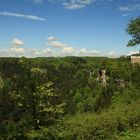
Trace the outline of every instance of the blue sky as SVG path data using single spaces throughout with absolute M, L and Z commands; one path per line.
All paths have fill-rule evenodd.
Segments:
M 134 52 L 138 50 L 139 46 L 132 48 L 127 48 L 126 45 L 131 36 L 126 34 L 125 29 L 128 22 L 132 17 L 140 16 L 140 0 L 0 0 L 0 56 L 24 56 L 28 57 L 49 56 L 66 56 L 70 55 L 77 56 L 103 56 L 114 57 L 122 55 L 127 55 Z

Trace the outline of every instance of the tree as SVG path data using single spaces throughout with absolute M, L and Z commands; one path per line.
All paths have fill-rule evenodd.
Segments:
M 47 126 L 50 125 L 55 122 L 58 121 L 59 118 L 64 112 L 63 108 L 65 104 L 63 103 L 58 103 L 58 96 L 55 92 L 54 90 L 54 86 L 52 82 L 48 82 L 44 84 L 37 87 L 37 89 L 36 93 L 34 93 L 35 98 L 36 96 L 35 104 L 36 102 L 37 118 L 38 126 L 45 126 L 43 125 Z
M 138 18 L 135 18 L 131 20 L 130 21 L 127 26 L 126 31 L 128 34 L 132 36 L 132 39 L 128 41 L 128 42 L 127 46 L 130 47 L 131 46 L 135 46 L 139 44 L 140 44 L 140 17 L 136 17 Z
M 47 126 L 51 125 L 57 121 L 58 121 L 60 117 L 63 113 L 63 108 L 65 104 L 63 103 L 59 100 L 60 98 L 57 93 L 53 84 L 48 78 L 48 74 L 46 70 L 35 66 L 36 67 L 32 67 L 31 63 L 32 62 L 25 58 L 21 58 L 20 60 L 19 58 L 19 63 L 21 66 L 25 75 L 25 80 L 24 77 L 23 79 L 24 75 L 20 78 L 22 78 L 22 81 L 26 81 L 23 86 L 23 88 L 19 92 L 14 94 L 14 95 L 19 94 L 21 95 L 19 99 L 15 101 L 17 102 L 16 103 L 21 105 L 23 106 L 21 107 L 26 109 L 25 115 L 26 113 L 26 118 L 25 118 L 29 124 L 31 124 L 35 130 L 40 129 L 41 126 Z

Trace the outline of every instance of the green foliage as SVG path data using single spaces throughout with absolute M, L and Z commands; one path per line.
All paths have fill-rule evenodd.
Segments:
M 81 140 L 103 140 L 107 139 L 108 140 L 126 138 L 128 132 L 138 127 L 139 123 L 140 113 L 139 115 L 140 83 L 139 81 L 140 77 L 140 64 L 132 65 L 127 58 L 122 57 L 117 59 L 102 58 L 82 57 L 49 58 L 41 58 L 29 59 L 22 57 L 24 58 L 1 58 L 0 61 L 0 132 L 0 139 L 4 140 L 17 139 L 29 139 L 64 140 L 74 140 L 72 139 Z M 105 70 L 107 79 L 105 87 L 102 84 L 102 70 Z
M 60 114 L 61 114 L 65 113 L 63 111 L 63 106 L 66 104 L 62 103 L 64 104 L 60 103 L 62 104 L 57 104 L 56 99 L 57 101 L 58 97 L 56 93 L 54 91 L 53 83 L 51 82 L 49 82 L 45 84 L 37 87 L 37 91 L 38 92 L 34 93 L 34 96 L 36 100 L 35 100 L 37 116 L 36 117 L 38 125 L 44 126 L 48 126 L 46 125 L 50 124 L 55 121 L 59 118 Z
M 133 123 L 133 125 L 139 125 L 139 121 L 138 116 L 140 115 L 137 105 L 139 105 L 139 103 L 136 103 L 138 104 L 131 105 L 131 109 L 129 111 L 129 106 L 124 109 L 109 111 L 110 112 L 105 112 L 99 115 L 93 114 L 87 114 L 79 115 L 75 117 L 73 117 L 65 121 L 66 131 L 64 137 L 72 137 L 70 139 L 74 138 L 82 140 L 82 139 L 86 140 L 93 139 L 94 140 L 98 139 L 102 140 L 106 139 L 110 139 L 116 134 L 124 131 L 128 129 L 132 124 L 131 120 L 132 118 L 136 120 Z M 133 108 L 134 110 L 134 108 L 138 110 L 134 112 L 136 113 L 135 114 L 131 114 L 131 112 L 128 112 Z M 125 112 L 127 109 L 127 113 Z M 64 138 L 66 139 L 68 138 Z M 136 118 L 138 119 L 135 119 Z M 74 129 L 71 129 L 72 128 Z
M 136 17 L 138 18 L 133 19 L 128 23 L 126 31 L 128 34 L 132 36 L 132 37 L 131 41 L 130 39 L 127 45 L 128 46 L 132 46 L 139 45 L 140 43 L 140 17 Z
M 48 128 L 43 129 L 40 131 L 32 131 L 26 135 L 31 138 L 29 139 L 37 139 L 35 138 L 42 139 L 49 139 L 60 140 L 58 139 L 65 140 L 113 140 L 119 140 L 124 137 L 139 138 L 139 132 L 140 130 L 138 126 L 140 125 L 140 113 L 138 109 L 139 109 L 140 102 L 138 101 L 135 103 L 129 104 L 129 105 L 119 109 L 111 110 L 113 109 L 107 110 L 105 111 L 100 114 L 93 113 L 79 114 L 75 116 L 71 116 L 67 117 L 61 122 L 54 126 Z M 133 134 L 135 132 L 127 133 L 130 131 L 130 127 L 132 129 L 137 129 L 138 133 Z M 133 115 L 132 112 L 133 109 L 135 109 L 135 113 Z M 133 123 L 132 121 L 133 118 Z
M 139 140 L 140 138 L 140 128 L 139 127 L 137 128 L 128 130 L 125 132 L 120 133 L 120 137 L 119 135 L 118 138 L 120 140 Z

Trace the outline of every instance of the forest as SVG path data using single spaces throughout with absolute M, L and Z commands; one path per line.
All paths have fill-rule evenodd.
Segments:
M 0 58 L 0 139 L 3 140 L 140 140 L 140 64 L 132 64 L 129 57 L 110 58 L 104 57 L 59 57 L 37 58 L 28 58 L 23 57 L 19 58 Z

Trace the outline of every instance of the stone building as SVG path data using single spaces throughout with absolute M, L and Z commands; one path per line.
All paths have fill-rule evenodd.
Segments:
M 140 54 L 139 56 L 137 55 L 132 55 L 131 58 L 131 63 L 140 63 Z
M 139 53 L 131 55 L 131 63 L 140 63 L 140 50 Z

